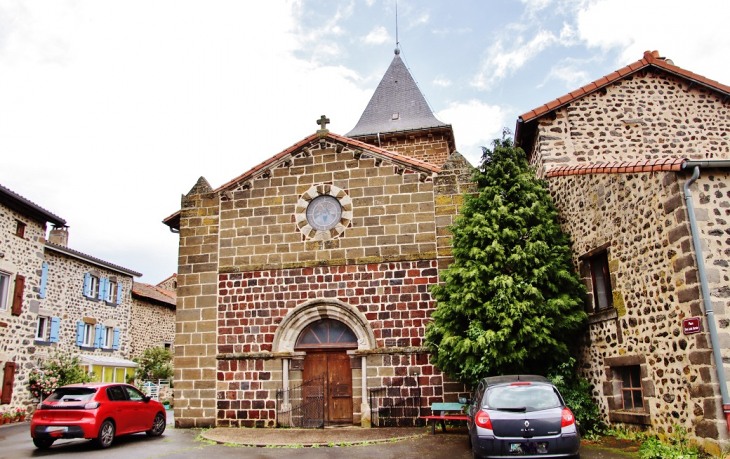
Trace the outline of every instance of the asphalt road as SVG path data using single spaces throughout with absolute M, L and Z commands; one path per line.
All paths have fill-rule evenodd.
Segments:
M 0 427 L 0 459 L 48 457 L 57 458 L 149 459 L 153 458 L 176 459 L 199 458 L 203 459 L 252 458 L 270 459 L 299 458 L 304 459 L 325 458 L 370 459 L 375 458 L 420 459 L 469 459 L 471 455 L 464 434 L 441 434 L 396 442 L 362 446 L 315 448 L 253 448 L 209 443 L 198 439 L 200 431 L 192 429 L 173 429 L 170 425 L 162 437 L 150 438 L 143 433 L 117 438 L 109 449 L 99 450 L 88 440 L 62 440 L 55 443 L 50 449 L 42 451 L 35 448 L 30 437 L 29 423 L 6 425 Z M 584 448 L 580 451 L 583 459 L 623 459 L 634 457 L 607 451 Z M 282 435 L 286 435 L 286 431 L 282 429 Z

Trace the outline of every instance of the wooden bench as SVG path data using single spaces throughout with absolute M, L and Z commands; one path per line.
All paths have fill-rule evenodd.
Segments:
M 437 421 L 440 421 L 442 429 L 442 433 L 446 431 L 445 420 L 462 421 L 468 421 L 468 416 L 463 413 L 464 405 L 457 403 L 434 403 L 431 407 L 432 415 L 428 416 L 421 416 L 421 418 L 431 422 L 432 428 L 432 435 L 435 435 L 435 429 Z M 450 412 L 455 413 L 460 413 L 458 414 L 447 414 Z

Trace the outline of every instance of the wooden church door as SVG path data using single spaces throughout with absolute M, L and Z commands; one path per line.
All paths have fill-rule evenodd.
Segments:
M 304 370 L 303 379 L 307 381 L 320 377 L 324 377 L 324 392 L 326 421 L 330 424 L 352 424 L 353 405 L 352 398 L 352 376 L 349 357 L 344 351 L 334 352 L 307 352 L 304 362 Z
M 295 349 L 307 351 L 304 361 L 303 381 L 308 381 L 320 377 L 324 377 L 324 412 L 326 422 L 330 424 L 352 424 L 353 416 L 352 383 L 352 372 L 350 364 L 350 358 L 345 350 L 358 348 L 355 335 L 347 326 L 340 322 L 332 319 L 324 319 L 310 325 L 300 334 Z

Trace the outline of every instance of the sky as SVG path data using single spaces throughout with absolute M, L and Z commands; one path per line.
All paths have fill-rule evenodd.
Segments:
M 69 225 L 69 247 L 144 274 L 137 281 L 156 284 L 176 272 L 178 236 L 160 221 L 180 209 L 180 200 L 203 175 L 214 189 L 316 131 L 321 114 L 331 118 L 330 131 L 344 135 L 354 127 L 390 63 L 396 43 L 396 0 L 185 1 L 181 0 L 0 0 L 0 184 L 65 219 Z M 730 35 L 725 28 L 730 9 L 728 0 L 520 0 L 399 0 L 397 38 L 403 59 L 438 118 L 454 127 L 457 149 L 477 166 L 482 150 L 507 127 L 514 130 L 517 116 L 638 60 L 646 50 L 656 50 L 682 68 L 730 85 Z

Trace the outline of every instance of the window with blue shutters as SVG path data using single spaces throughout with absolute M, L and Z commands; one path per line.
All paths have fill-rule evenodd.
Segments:
M 39 296 L 41 299 L 45 298 L 47 285 L 49 266 L 47 263 L 43 263 L 42 266 L 42 273 L 40 285 L 40 289 Z
M 86 297 L 90 299 L 104 299 L 99 295 L 101 295 L 100 282 L 100 278 L 90 273 L 85 273 L 84 279 L 83 294 Z
M 87 323 L 81 322 L 77 322 L 77 328 L 76 345 L 82 347 L 87 347 L 91 348 L 95 347 L 95 328 L 94 324 Z

